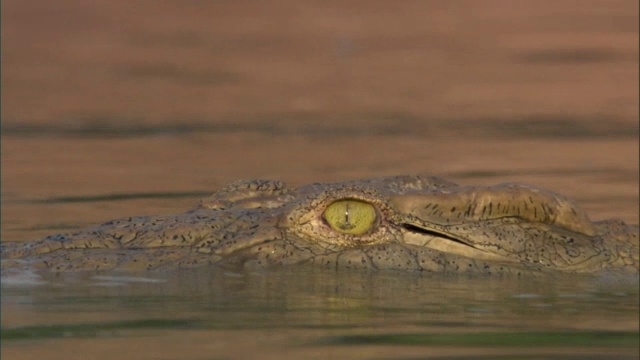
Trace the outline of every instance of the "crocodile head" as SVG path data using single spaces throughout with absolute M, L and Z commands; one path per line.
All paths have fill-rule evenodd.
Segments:
M 438 177 L 399 176 L 325 184 L 313 184 L 291 189 L 280 181 L 256 180 L 235 182 L 206 198 L 194 209 L 182 214 L 167 216 L 142 216 L 117 220 L 69 234 L 56 235 L 27 243 L 4 243 L 2 250 L 2 269 L 25 267 L 58 271 L 120 269 L 139 270 L 200 266 L 207 264 L 251 268 L 303 264 L 334 268 L 413 270 L 448 273 L 531 273 L 551 271 L 590 273 L 610 268 L 638 274 L 638 228 L 615 220 L 593 222 L 569 200 L 557 194 L 527 185 L 507 184 L 485 187 L 460 186 Z

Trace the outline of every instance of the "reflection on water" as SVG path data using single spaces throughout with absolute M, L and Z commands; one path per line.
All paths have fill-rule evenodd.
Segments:
M 520 2 L 514 7 L 504 2 L 376 2 L 374 7 L 352 2 L 255 2 L 165 2 L 156 10 L 146 2 L 60 2 L 48 7 L 44 2 L 6 1 L 3 33 L 8 71 L 3 71 L 2 134 L 2 240 L 29 240 L 126 216 L 183 212 L 226 182 L 246 178 L 274 178 L 297 184 L 403 174 L 447 175 L 465 185 L 511 182 L 531 183 L 560 192 L 579 202 L 594 220 L 616 217 L 638 224 L 638 2 L 625 0 L 608 7 L 597 1 L 584 2 L 577 12 L 574 2 Z M 607 279 L 564 278 L 508 279 L 429 276 L 406 273 L 350 273 L 293 268 L 259 273 L 237 273 L 214 269 L 148 274 L 70 274 L 46 277 L 25 273 L 2 279 L 2 359 L 65 359 L 371 358 L 602 359 L 638 359 L 638 278 L 624 284 Z
M 588 278 L 541 278 L 537 279 L 431 276 L 409 273 L 384 272 L 378 273 L 331 271 L 293 267 L 258 273 L 240 273 L 214 268 L 208 268 L 168 273 L 122 274 L 70 274 L 26 277 L 19 282 L 2 281 L 2 327 L 3 353 L 19 358 L 49 347 L 74 341 L 90 344 L 96 356 L 108 358 L 107 353 L 100 353 L 100 343 L 105 341 L 134 343 L 133 351 L 144 357 L 164 347 L 179 346 L 185 339 L 208 338 L 206 344 L 194 342 L 189 349 L 191 356 L 207 355 L 207 347 L 217 344 L 225 348 L 213 358 L 246 354 L 260 354 L 270 357 L 342 354 L 356 357 L 407 358 L 424 355 L 441 356 L 516 356 L 520 358 L 589 358 L 638 358 L 638 299 L 637 278 L 626 282 Z M 168 336 L 160 345 L 153 345 Z

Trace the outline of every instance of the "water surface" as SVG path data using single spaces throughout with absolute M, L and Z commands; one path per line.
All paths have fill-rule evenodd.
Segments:
M 184 350 L 190 358 L 294 358 L 302 356 L 324 358 L 331 356 L 365 358 L 451 358 L 482 357 L 579 359 L 638 358 L 638 278 L 626 282 L 607 278 L 499 278 L 433 275 L 398 272 L 365 273 L 292 267 L 261 272 L 237 272 L 216 268 L 134 274 L 112 273 L 86 273 L 24 277 L 18 282 L 4 281 L 2 285 L 2 352 L 8 358 L 19 359 L 46 354 L 48 359 L 110 358 L 124 354 L 141 358 L 179 358 Z M 68 351 L 81 343 L 81 352 Z
M 2 54 L 2 241 L 25 241 L 129 216 L 179 213 L 195 206 L 198 200 L 234 180 L 256 178 L 281 179 L 295 186 L 309 183 L 406 174 L 442 175 L 467 186 L 510 182 L 530 183 L 568 196 L 595 220 L 615 218 L 638 224 L 638 1 L 581 1 L 577 12 L 575 1 L 485 2 L 371 2 L 335 1 L 313 2 L 165 2 L 156 7 L 142 1 L 3 1 Z M 406 273 L 339 273 L 297 268 L 243 274 L 213 268 L 175 273 L 90 273 L 41 278 L 29 273 L 2 282 L 2 359 L 15 359 L 296 359 L 300 358 L 449 359 L 638 359 L 638 278 L 621 283 L 609 278 L 465 278 Z

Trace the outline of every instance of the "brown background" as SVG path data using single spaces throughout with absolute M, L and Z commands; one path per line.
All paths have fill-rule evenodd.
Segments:
M 533 183 L 563 193 L 577 200 L 594 218 L 619 217 L 638 224 L 638 1 L 229 1 L 77 1 L 11 0 L 2 3 L 2 240 L 24 240 L 66 229 L 130 215 L 180 212 L 196 203 L 198 196 L 168 199 L 157 196 L 127 201 L 79 201 L 84 197 L 127 194 L 210 191 L 239 178 L 279 178 L 294 184 L 406 173 L 422 173 L 447 176 L 468 185 L 512 181 Z M 77 201 L 33 201 L 71 196 Z

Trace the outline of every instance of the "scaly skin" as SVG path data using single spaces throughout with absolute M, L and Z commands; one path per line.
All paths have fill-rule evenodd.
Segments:
M 134 271 L 201 266 L 207 264 L 251 268 L 299 264 L 311 264 L 330 268 L 388 269 L 456 273 L 515 274 L 550 272 L 589 273 L 608 271 L 638 274 L 639 228 L 616 220 L 593 222 L 571 202 L 560 195 L 527 185 L 505 184 L 488 187 L 461 186 L 437 177 L 400 176 L 327 184 L 314 184 L 292 189 L 279 181 L 257 180 L 235 182 L 202 200 L 198 207 L 183 214 L 167 216 L 143 216 L 117 220 L 69 234 L 57 235 L 25 243 L 2 243 L 2 272 L 25 269 L 46 269 L 54 272 L 113 269 Z M 356 205 L 375 210 L 371 226 L 362 233 L 345 233 L 332 227 L 324 214 L 329 205 L 344 198 L 353 201 L 344 207 L 345 218 L 338 209 L 338 219 L 350 225 L 357 217 Z

